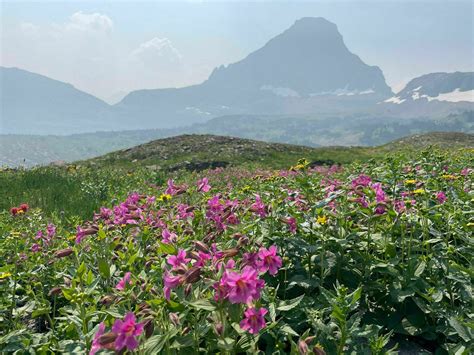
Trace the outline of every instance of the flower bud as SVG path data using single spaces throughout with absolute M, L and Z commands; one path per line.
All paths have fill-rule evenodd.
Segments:
M 321 345 L 318 344 L 313 347 L 313 353 L 316 355 L 326 355 L 326 353 L 323 349 Z
M 298 348 L 299 352 L 301 355 L 305 355 L 309 353 L 309 349 L 307 343 L 303 340 L 300 339 L 298 343 Z
M 70 255 L 74 252 L 72 248 L 66 248 L 68 249 L 57 250 L 55 254 L 57 258 L 61 258 L 66 257 Z
M 113 332 L 109 332 L 104 334 L 99 337 L 99 344 L 102 346 L 104 346 L 111 343 L 115 341 L 117 337 L 117 334 Z
M 59 287 L 55 287 L 53 288 L 49 291 L 48 296 L 57 295 L 61 293 L 61 288 Z
M 115 299 L 115 297 L 110 295 L 106 295 L 101 298 L 100 303 L 104 305 L 110 305 Z
M 220 322 L 219 322 L 215 324 L 214 328 L 215 332 L 218 336 L 222 336 L 224 332 L 224 327 L 222 323 Z
M 249 242 L 249 241 L 248 237 L 244 236 L 241 238 L 240 238 L 237 244 L 237 245 L 239 248 L 248 244 Z
M 152 319 L 146 319 L 145 322 L 144 326 L 145 334 L 146 338 L 148 338 L 152 336 L 154 331 L 154 323 Z
M 223 251 L 223 257 L 226 258 L 230 258 L 238 254 L 239 250 L 236 248 L 231 248 L 233 249 L 228 249 Z
M 180 325 L 180 321 L 179 316 L 175 313 L 171 312 L 170 314 L 169 312 L 169 318 L 172 324 L 177 327 Z
M 187 297 L 191 294 L 192 290 L 192 285 L 190 284 L 188 284 L 185 288 L 184 292 L 186 297 Z
M 207 253 L 209 252 L 209 250 L 208 246 L 204 243 L 200 241 L 195 241 L 194 244 L 195 244 L 195 248 L 200 251 Z
M 192 267 L 192 268 L 188 270 L 185 274 L 183 278 L 184 282 L 187 283 L 191 284 L 197 282 L 200 278 L 201 273 L 201 269 L 196 267 Z

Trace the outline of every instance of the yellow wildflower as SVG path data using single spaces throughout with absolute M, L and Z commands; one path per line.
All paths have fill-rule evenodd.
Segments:
M 425 190 L 420 188 L 421 189 L 417 189 L 412 192 L 415 194 L 424 194 L 425 192 Z
M 443 177 L 442 178 L 446 179 L 447 180 L 454 180 L 459 178 L 460 177 L 450 174 L 445 174 L 441 176 Z
M 248 185 L 244 186 L 241 191 L 242 192 L 247 192 L 251 190 L 251 187 Z
M 327 217 L 323 215 L 324 216 L 318 216 L 317 219 L 317 223 L 319 223 L 321 225 L 325 225 L 327 222 Z
M 12 274 L 8 272 L 0 272 L 0 279 L 5 279 L 11 276 Z
M 405 184 L 408 185 L 412 185 L 416 184 L 417 181 L 414 179 L 409 179 L 405 181 Z
M 171 200 L 172 196 L 169 194 L 163 194 L 157 199 L 160 201 L 167 201 Z

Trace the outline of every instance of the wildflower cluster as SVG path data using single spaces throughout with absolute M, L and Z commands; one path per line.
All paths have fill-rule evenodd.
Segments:
M 208 170 L 205 175 L 192 174 L 150 182 L 137 171 L 123 177 L 130 180 L 130 191 L 99 208 L 86 220 L 46 214 L 25 204 L 0 213 L 0 320 L 0 353 L 19 348 L 32 353 L 51 352 L 76 352 L 93 354 L 110 351 L 152 354 L 194 351 L 210 353 L 298 353 L 303 354 L 390 353 L 391 344 L 443 349 L 449 353 L 468 353 L 472 350 L 471 313 L 471 262 L 474 251 L 472 243 L 472 171 L 468 166 L 470 159 L 461 155 L 456 159 L 425 152 L 415 160 L 402 157 L 349 166 L 313 167 L 304 159 L 290 169 L 281 171 L 222 169 Z

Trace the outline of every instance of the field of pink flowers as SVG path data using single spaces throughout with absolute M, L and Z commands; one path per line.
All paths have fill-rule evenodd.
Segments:
M 472 305 L 474 207 L 472 151 L 458 151 L 455 157 L 438 152 L 420 153 L 414 160 L 401 155 L 372 162 L 327 168 L 309 168 L 303 159 L 290 169 L 281 171 L 221 169 L 169 179 L 162 187 L 149 183 L 140 191 L 129 191 L 127 199 L 103 206 L 86 221 L 47 214 L 25 202 L 0 213 L 0 352 L 21 354 L 78 353 L 94 354 L 105 353 L 168 354 L 195 353 L 388 354 L 403 350 L 441 354 L 468 354 L 473 352 L 474 328 Z

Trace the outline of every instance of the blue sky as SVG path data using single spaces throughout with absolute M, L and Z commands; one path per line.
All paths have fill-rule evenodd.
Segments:
M 35 1 L 1 1 L 1 66 L 16 66 L 71 83 L 102 98 L 107 98 L 118 93 L 143 88 L 186 86 L 203 81 L 216 66 L 238 61 L 293 24 L 296 19 L 306 16 L 322 16 L 337 24 L 348 48 L 368 64 L 377 65 L 382 69 L 389 85 L 397 89 L 413 77 L 435 71 L 474 71 L 474 46 L 473 5 L 471 1 L 294 1 L 288 2 L 262 1 L 258 2 L 198 1 L 177 2 L 97 1 Z

